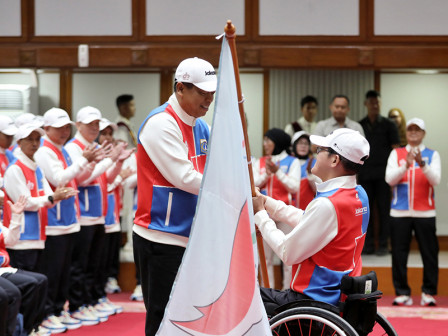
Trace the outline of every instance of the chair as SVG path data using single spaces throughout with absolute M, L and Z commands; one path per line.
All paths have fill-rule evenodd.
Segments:
M 372 271 L 369 274 L 357 277 L 344 276 L 341 281 L 341 299 L 338 307 L 327 303 L 311 300 L 303 300 L 291 302 L 281 306 L 276 309 L 275 314 L 270 320 L 271 329 L 274 336 L 307 335 L 318 335 L 365 336 L 374 330 L 376 334 L 379 330 L 381 335 L 394 336 L 398 334 L 384 316 L 377 312 L 377 300 L 382 297 L 382 292 L 377 290 L 378 283 L 376 273 Z

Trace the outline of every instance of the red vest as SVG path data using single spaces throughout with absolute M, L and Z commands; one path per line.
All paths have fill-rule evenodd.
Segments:
M 292 204 L 292 195 L 288 191 L 278 179 L 274 173 L 267 181 L 265 185 L 260 187 L 266 190 L 266 194 L 271 197 L 277 200 L 283 201 L 285 204 L 290 205 Z M 281 166 L 284 162 L 287 167 L 286 175 L 288 173 L 293 157 L 288 156 L 279 162 Z M 265 170 L 266 157 L 261 157 L 259 161 L 260 167 L 260 171 L 262 174 Z
M 42 207 L 35 211 L 25 211 L 25 227 L 21 235 L 21 240 L 46 240 L 45 228 L 47 224 L 47 207 Z M 18 159 L 14 164 L 20 167 L 24 175 L 27 186 L 30 192 L 31 197 L 35 197 L 44 196 L 45 194 L 42 181 L 43 176 L 38 167 L 36 171 L 29 168 Z M 11 211 L 9 206 L 4 208 L 4 226 L 9 227 L 11 216 Z M 5 192 L 5 197 L 4 202 L 6 203 L 10 198 Z M 37 212 L 37 217 L 33 216 Z M 39 228 L 35 227 L 39 225 Z M 33 232 L 30 235 L 29 232 Z
M 44 139 L 43 144 L 44 147 L 48 147 L 50 149 L 57 155 L 58 159 L 62 164 L 64 169 L 65 169 L 69 166 L 68 165 L 62 151 L 53 144 L 50 142 Z M 75 195 L 75 201 L 77 214 L 78 218 L 80 215 L 80 211 L 79 200 L 78 195 Z M 68 182 L 66 186 L 74 189 L 77 190 L 77 185 L 75 179 L 72 179 L 72 180 Z M 49 182 L 50 186 L 51 187 L 53 191 L 57 188 L 54 186 Z
M 89 183 L 89 185 L 99 185 L 101 189 L 102 201 L 102 216 L 106 216 L 107 212 L 107 200 L 108 196 L 107 189 L 107 177 L 105 172 L 98 177 Z M 76 144 L 84 151 L 85 147 L 86 147 L 82 142 L 77 139 L 73 139 L 73 142 Z

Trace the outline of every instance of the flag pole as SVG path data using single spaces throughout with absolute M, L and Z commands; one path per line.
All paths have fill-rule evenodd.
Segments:
M 238 62 L 235 39 L 236 39 L 236 31 L 235 27 L 229 19 L 224 29 L 226 37 L 228 41 L 232 56 L 237 91 L 238 103 L 241 121 L 243 129 L 247 160 L 251 189 L 252 196 L 256 196 L 252 166 L 252 162 L 249 141 L 247 133 L 247 126 L 242 96 Z M 264 250 L 262 236 L 258 229 L 256 231 L 257 245 L 260 262 L 261 272 L 264 287 L 270 287 Z

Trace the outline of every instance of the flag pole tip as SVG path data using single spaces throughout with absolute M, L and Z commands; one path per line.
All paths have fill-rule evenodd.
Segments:
M 227 23 L 224 29 L 227 38 L 232 37 L 234 37 L 236 30 L 234 25 L 233 25 L 231 20 L 227 20 Z

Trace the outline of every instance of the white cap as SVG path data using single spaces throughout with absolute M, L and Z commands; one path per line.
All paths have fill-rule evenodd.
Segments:
M 39 127 L 43 125 L 43 122 L 37 119 L 37 116 L 31 113 L 24 113 L 15 118 L 15 123 L 16 127 L 19 127 L 25 124 L 27 124 L 33 122 L 39 125 Z
M 425 124 L 423 120 L 419 118 L 411 118 L 406 124 L 406 128 L 407 128 L 411 125 L 415 125 L 419 127 L 421 130 L 425 131 Z
M 27 124 L 25 124 L 23 125 L 18 128 L 18 132 L 16 134 L 16 139 L 18 140 L 26 138 L 34 131 L 37 131 L 41 136 L 45 135 L 45 133 L 43 129 L 36 123 L 35 122 L 31 122 Z
M 58 108 L 52 108 L 46 112 L 45 113 L 43 117 L 44 125 L 45 126 L 49 126 L 57 128 L 59 128 L 68 124 L 74 124 L 70 119 L 69 115 L 68 114 L 65 110 Z
M 101 118 L 99 126 L 101 132 L 102 131 L 109 126 L 111 126 L 114 131 L 117 130 L 118 127 L 117 124 L 116 124 L 105 118 Z
M 16 134 L 18 130 L 12 118 L 8 116 L 4 115 L 0 115 L 0 132 L 5 134 L 11 136 Z
M 345 158 L 354 163 L 363 165 L 365 160 L 369 157 L 370 146 L 367 140 L 357 131 L 346 128 L 339 128 L 325 137 L 313 135 L 309 136 L 312 143 L 318 146 L 330 148 Z
M 300 131 L 295 133 L 294 133 L 292 138 L 291 139 L 291 145 L 294 145 L 294 142 L 302 136 L 304 135 L 308 135 L 309 137 L 309 134 L 305 131 Z
M 81 122 L 85 124 L 88 124 L 96 120 L 101 120 L 102 118 L 101 112 L 96 108 L 91 106 L 87 106 L 82 108 L 77 112 L 77 122 Z
M 208 92 L 212 92 L 216 91 L 217 85 L 217 78 L 215 70 L 213 66 L 208 62 L 199 58 L 195 57 L 183 60 L 178 66 L 176 70 L 175 77 L 176 81 L 179 82 L 191 83 L 200 89 Z

